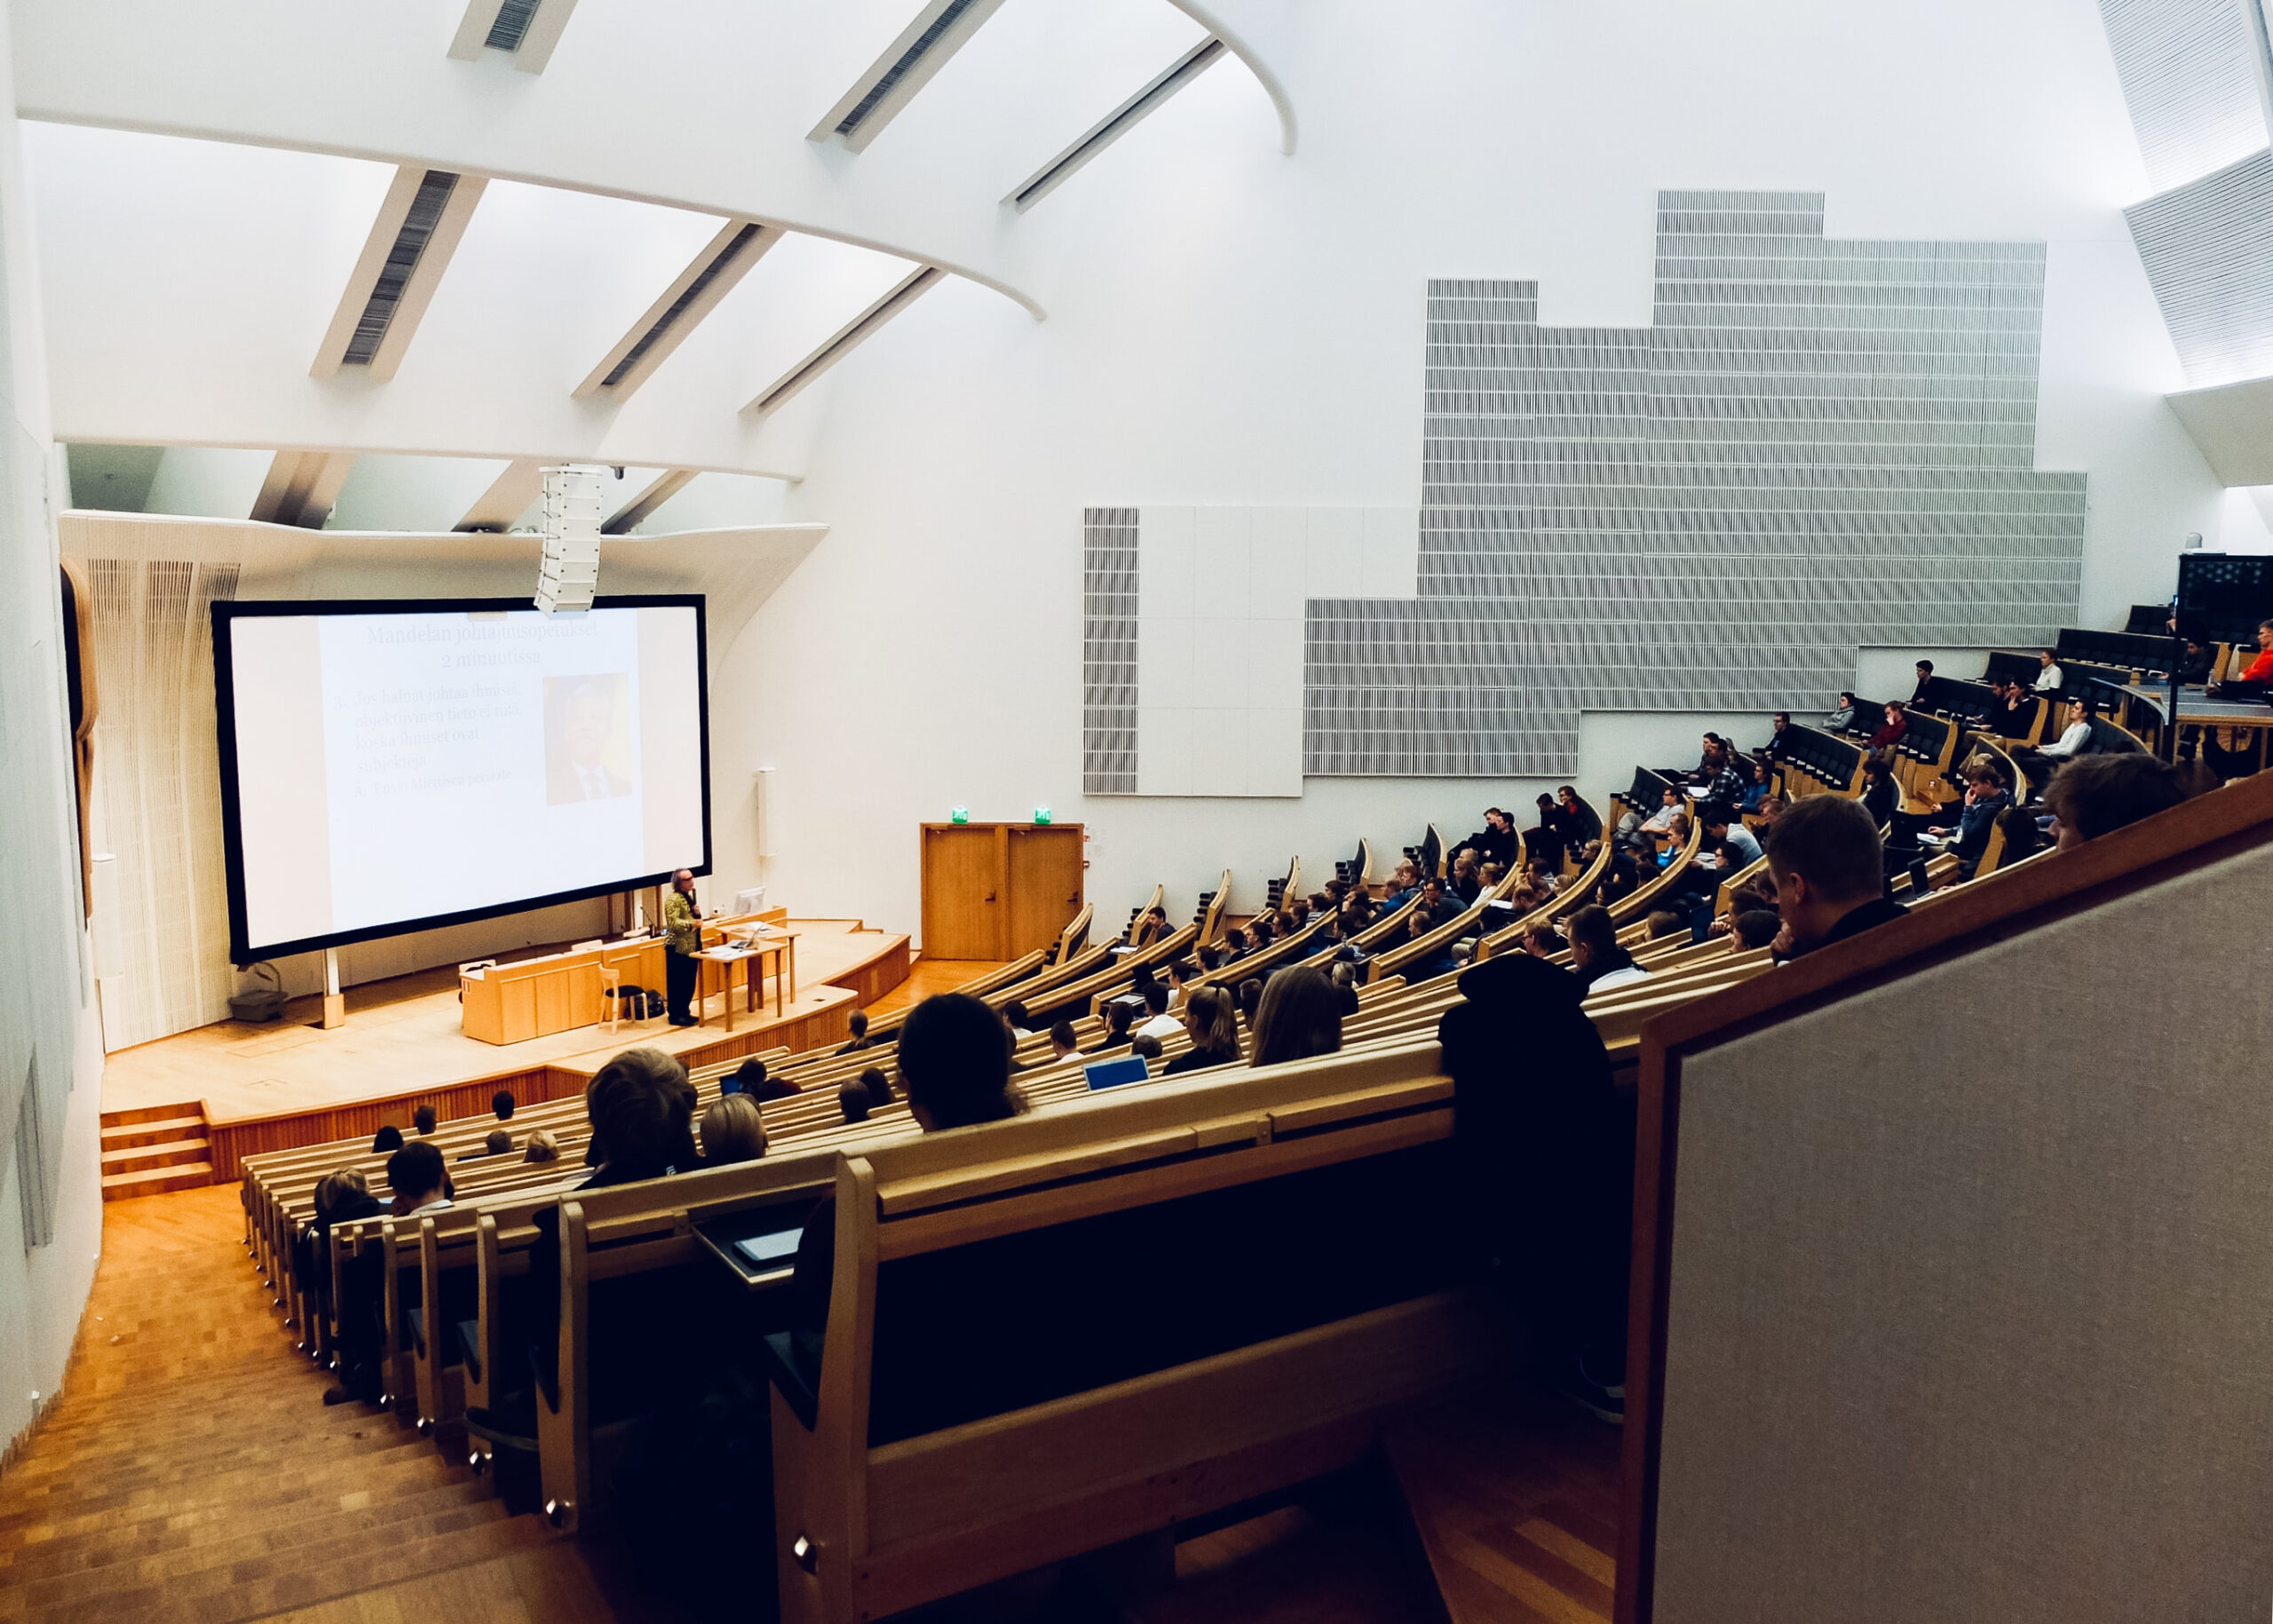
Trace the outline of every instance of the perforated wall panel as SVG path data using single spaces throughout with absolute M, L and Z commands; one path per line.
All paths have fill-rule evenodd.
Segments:
M 2256 0 L 2100 0 L 2100 9 L 2151 186 L 2159 193 L 2198 178 L 2268 145 L 2253 62 L 2255 44 L 2244 6 Z
M 2126 210 L 2126 219 L 2190 385 L 2203 388 L 2273 374 L 2273 154 L 2261 152 Z
M 1132 794 L 1136 792 L 1137 604 L 1138 512 L 1134 508 L 1095 508 L 1085 511 L 1083 778 L 1085 793 Z

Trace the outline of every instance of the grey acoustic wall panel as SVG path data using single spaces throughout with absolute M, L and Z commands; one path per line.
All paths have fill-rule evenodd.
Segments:
M 2160 192 L 2188 183 L 2268 144 L 2256 79 L 2254 32 L 2245 8 L 2257 0 L 2100 0 L 2100 9 L 2151 186 Z
M 2208 387 L 2273 374 L 2273 154 L 2262 151 L 2126 210 L 2132 234 L 2191 386 Z
M 1582 709 L 1755 711 L 1822 706 L 1853 677 L 1857 646 L 2025 646 L 2046 641 L 2076 614 L 2086 513 L 2084 475 L 2033 470 L 2044 257 L 2041 244 L 1826 241 L 1820 194 L 1661 193 L 1652 325 L 1628 329 L 1541 327 L 1534 282 L 1432 281 L 1428 289 L 1422 498 L 1411 590 L 1311 591 L 1303 612 L 1303 771 L 1323 775 L 1559 777 L 1576 771 Z M 1091 658 L 1117 635 L 1091 614 Z M 1093 582 L 1100 532 L 1096 510 L 1089 526 Z
M 1137 603 L 1137 511 L 1128 508 L 1096 508 L 1085 514 L 1084 575 L 1084 661 L 1083 780 L 1087 794 L 1133 794 L 1136 792 Z

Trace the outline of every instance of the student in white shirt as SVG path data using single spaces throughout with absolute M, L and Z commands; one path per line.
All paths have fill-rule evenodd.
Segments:
M 1145 985 L 1143 994 L 1149 1018 L 1136 1028 L 1131 1035 L 1149 1035 L 1161 1040 L 1183 1031 L 1183 1023 L 1168 1012 L 1169 988 L 1155 980 Z
M 2049 649 L 2039 650 L 2040 669 L 2033 685 L 2034 691 L 2041 695 L 2057 693 L 2063 686 L 2064 682 L 2063 673 L 2056 662 L 2055 652 Z
M 2063 709 L 2064 729 L 2059 741 L 2041 747 L 2039 754 L 2055 760 L 2066 760 L 2090 751 L 2093 735 L 2091 721 L 2094 707 L 2087 699 L 2078 698 L 2070 701 Z

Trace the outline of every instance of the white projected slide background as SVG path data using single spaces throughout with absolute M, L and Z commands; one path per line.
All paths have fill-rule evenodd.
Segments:
M 257 950 L 604 888 L 706 861 L 699 636 L 693 606 L 597 607 L 584 615 L 548 617 L 531 610 L 237 615 L 228 620 L 244 945 Z

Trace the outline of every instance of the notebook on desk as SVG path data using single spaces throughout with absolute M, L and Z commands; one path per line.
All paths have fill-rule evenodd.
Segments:
M 733 1243 L 740 1253 L 751 1264 L 761 1266 L 780 1264 L 794 1259 L 802 1238 L 803 1229 L 797 1229 L 770 1232 L 738 1240 Z

